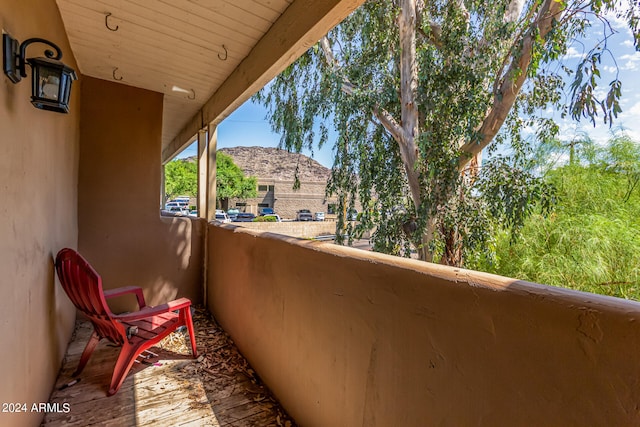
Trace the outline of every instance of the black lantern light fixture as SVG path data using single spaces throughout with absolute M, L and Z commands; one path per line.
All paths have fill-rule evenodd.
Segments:
M 60 61 L 62 53 L 59 47 L 52 42 L 39 38 L 30 38 L 19 44 L 17 40 L 5 33 L 3 37 L 3 71 L 13 83 L 18 83 L 22 78 L 27 76 L 26 71 L 26 62 L 32 67 L 32 91 L 31 102 L 36 108 L 64 113 L 69 113 L 69 99 L 72 82 L 77 79 L 75 71 Z M 26 49 L 30 43 L 43 43 L 53 48 L 56 52 L 46 49 L 44 53 L 46 57 L 31 58 L 25 59 Z

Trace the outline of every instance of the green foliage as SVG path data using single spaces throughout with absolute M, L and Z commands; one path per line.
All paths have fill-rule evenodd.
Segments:
M 230 156 L 218 151 L 216 157 L 216 166 L 217 170 L 216 177 L 217 185 L 216 185 L 218 204 L 220 206 L 220 200 L 231 198 L 245 199 L 257 196 L 257 179 L 254 177 L 245 177 L 243 171 L 235 164 Z
M 165 191 L 168 200 L 175 197 L 182 196 L 196 197 L 198 192 L 197 187 L 197 166 L 196 162 L 188 159 L 178 159 L 167 163 L 165 166 Z
M 572 41 L 584 35 L 590 21 L 612 11 L 623 17 L 637 31 L 637 11 L 632 2 L 607 0 L 560 2 L 554 0 L 526 1 L 518 17 L 506 19 L 513 4 L 509 0 L 417 1 L 415 102 L 410 106 L 418 109 L 418 133 L 415 137 L 417 164 L 409 164 L 401 150 L 404 135 L 383 122 L 383 117 L 391 117 L 402 127 L 403 107 L 402 94 L 400 32 L 398 24 L 402 0 L 369 0 L 328 34 L 327 38 L 309 50 L 254 98 L 268 106 L 272 128 L 281 134 L 281 146 L 296 152 L 329 143 L 329 126 L 339 135 L 333 143 L 336 156 L 326 193 L 337 196 L 337 242 L 354 239 L 371 229 L 373 249 L 406 257 L 416 250 L 433 254 L 445 263 L 461 265 L 466 257 L 493 240 L 489 224 L 501 218 L 511 229 L 510 236 L 521 227 L 537 202 L 548 205 L 553 201 L 552 189 L 522 160 L 532 153 L 522 129 L 535 129 L 537 141 L 552 143 L 559 128 L 543 114 L 550 107 L 576 118 L 602 116 L 607 124 L 619 113 L 620 81 L 613 81 L 605 100 L 598 99 L 599 71 L 611 30 L 606 26 L 602 42 L 593 47 L 575 72 L 557 62 L 567 51 Z M 491 146 L 501 142 L 512 148 L 513 156 L 487 164 L 478 178 L 476 169 L 460 174 L 461 146 L 472 146 L 486 140 L 480 129 L 502 128 Z M 545 11 L 552 7 L 561 9 L 545 37 L 541 36 L 539 23 L 547 18 Z M 363 207 L 359 224 L 346 221 L 344 214 L 355 206 L 357 199 Z M 575 80 L 571 88 L 571 104 L 565 105 L 565 81 L 573 75 Z M 409 187 L 409 175 L 418 173 L 419 195 Z M 501 104 L 514 92 L 519 94 L 513 104 Z M 525 76 L 525 83 L 516 89 L 510 85 Z M 331 44 L 332 52 L 328 54 L 326 45 Z
M 253 219 L 253 222 L 277 222 L 277 220 L 275 216 L 258 216 Z
M 640 145 L 630 140 L 627 136 L 618 134 L 604 147 L 587 147 L 592 153 L 589 161 L 575 162 L 548 171 L 546 182 L 557 189 L 558 204 L 550 216 L 534 215 L 526 220 L 516 241 L 512 240 L 504 228 L 493 243 L 494 258 L 487 252 L 477 254 L 472 267 L 507 276 L 542 283 L 625 298 L 640 300 L 640 211 L 640 192 L 637 187 L 638 173 L 640 166 Z
M 243 172 L 233 161 L 231 157 L 219 151 L 216 156 L 217 177 L 217 198 L 218 206 L 220 200 L 227 198 L 234 198 L 245 199 L 257 196 L 257 181 L 255 177 L 245 177 Z M 198 172 L 197 163 L 192 159 L 178 159 L 170 162 L 165 165 L 165 190 L 168 199 L 183 195 L 193 197 L 197 197 L 198 192 L 197 181 Z
M 532 169 L 532 164 L 518 164 L 518 155 L 515 159 L 503 156 L 496 156 L 487 162 L 483 169 L 476 187 L 480 191 L 487 205 L 487 209 L 490 219 L 495 223 L 499 223 L 510 231 L 514 240 L 525 221 L 534 211 L 538 210 L 540 214 L 545 215 L 550 211 L 555 202 L 556 195 L 554 185 L 539 178 Z

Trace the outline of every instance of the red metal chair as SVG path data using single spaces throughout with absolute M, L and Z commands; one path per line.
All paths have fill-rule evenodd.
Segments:
M 185 297 L 154 307 L 146 306 L 141 287 L 130 286 L 103 291 L 101 277 L 81 255 L 73 249 L 65 248 L 58 253 L 56 259 L 56 270 L 62 286 L 73 303 L 93 324 L 94 331 L 83 352 L 77 369 L 73 376 L 79 376 L 100 340 L 104 338 L 122 347 L 115 366 L 108 394 L 110 396 L 117 392 L 136 359 L 142 352 L 156 344 L 180 326 L 186 326 L 189 334 L 193 356 L 197 357 L 196 343 L 190 308 L 191 301 Z M 139 311 L 125 314 L 112 314 L 105 299 L 123 295 L 129 293 L 135 294 L 139 307 Z

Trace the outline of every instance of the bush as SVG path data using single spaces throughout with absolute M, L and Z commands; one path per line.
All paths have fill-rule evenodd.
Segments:
M 640 160 L 630 156 L 632 161 L 606 160 L 585 165 L 577 164 L 569 165 L 550 171 L 546 178 L 557 190 L 558 202 L 550 216 L 533 215 L 526 222 L 514 242 L 505 230 L 496 237 L 490 254 L 478 254 L 469 267 L 510 277 L 540 283 L 629 299 L 640 300 L 640 218 L 640 199 L 638 182 L 640 174 L 627 165 L 640 165 Z M 612 144 L 602 150 L 607 154 L 616 146 Z
M 253 222 L 277 222 L 276 218 L 273 216 L 259 216 L 255 218 L 254 217 Z

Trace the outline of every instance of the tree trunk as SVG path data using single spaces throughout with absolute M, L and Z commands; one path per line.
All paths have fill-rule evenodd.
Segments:
M 461 237 L 457 227 L 441 230 L 444 240 L 444 252 L 439 264 L 458 267 L 461 267 L 463 263 L 463 249 L 460 241 Z
M 400 90 L 401 102 L 401 120 L 402 132 L 398 140 L 401 155 L 405 168 L 412 197 L 417 211 L 420 205 L 421 197 L 421 192 L 417 167 L 418 155 L 418 149 L 416 141 L 419 132 L 418 111 L 416 99 L 418 80 L 418 74 L 416 58 L 416 0 L 403 0 L 401 6 L 401 12 L 398 19 L 401 52 L 400 61 L 401 86 Z
M 418 247 L 418 255 L 420 260 L 428 262 L 433 262 L 433 252 L 429 249 L 435 237 L 436 222 L 434 217 L 430 217 L 427 222 L 427 225 L 424 232 L 421 237 L 420 247 Z

